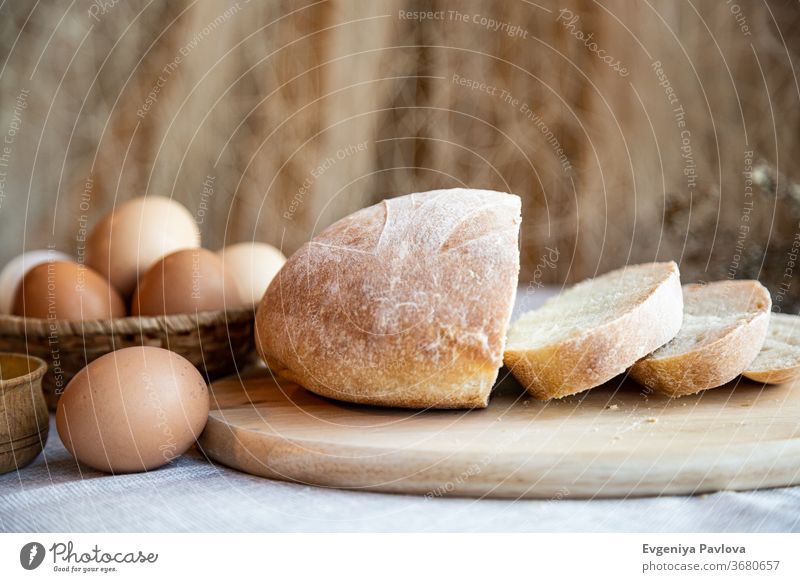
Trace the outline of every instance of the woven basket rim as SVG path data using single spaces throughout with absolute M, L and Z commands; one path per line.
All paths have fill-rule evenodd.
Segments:
M 130 316 L 121 318 L 88 320 L 62 320 L 24 317 L 11 315 L 0 315 L 0 336 L 46 337 L 52 334 L 85 336 L 123 334 L 146 334 L 166 331 L 173 332 L 183 332 L 215 325 L 245 322 L 254 319 L 255 309 L 251 307 L 232 309 L 157 316 Z

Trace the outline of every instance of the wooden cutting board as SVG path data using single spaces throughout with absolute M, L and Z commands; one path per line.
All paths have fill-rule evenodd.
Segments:
M 513 378 L 506 378 L 496 390 L 488 409 L 469 411 L 417 411 L 349 405 L 319 397 L 292 383 L 276 383 L 264 368 L 239 378 L 233 376 L 212 385 L 214 409 L 199 444 L 212 460 L 255 475 L 328 487 L 422 494 L 434 497 L 447 495 L 553 499 L 699 493 L 724 489 L 755 489 L 800 483 L 800 386 L 764 386 L 746 381 L 676 400 L 646 394 L 632 381 L 617 381 L 575 397 L 543 404 L 527 397 Z

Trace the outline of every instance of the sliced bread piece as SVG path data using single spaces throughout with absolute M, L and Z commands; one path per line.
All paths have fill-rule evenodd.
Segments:
M 629 266 L 580 283 L 549 300 L 540 308 L 522 315 L 511 327 L 503 362 L 534 397 L 544 400 L 572 395 L 599 385 L 623 372 L 636 361 L 672 339 L 681 327 L 683 308 L 678 266 L 673 262 Z
M 632 366 L 630 373 L 635 380 L 647 387 L 670 396 L 684 396 L 723 385 L 743 372 L 757 356 L 764 342 L 770 317 L 771 299 L 768 290 L 757 281 L 737 280 L 683 286 L 684 311 L 683 324 L 679 333 L 672 341 Z
M 748 378 L 759 382 L 775 384 L 788 382 L 800 377 L 800 316 L 778 313 L 771 313 L 766 339 L 763 346 L 757 357 L 750 365 L 743 375 Z

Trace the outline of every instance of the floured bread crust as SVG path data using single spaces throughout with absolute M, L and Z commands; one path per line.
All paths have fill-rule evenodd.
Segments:
M 320 395 L 356 403 L 419 408 L 462 408 L 485 407 L 501 363 L 520 268 L 518 242 L 521 202 L 518 196 L 484 190 L 450 189 L 401 196 L 361 210 L 332 225 L 298 250 L 270 284 L 256 315 L 256 341 L 259 352 L 272 371 Z
M 582 282 L 546 302 L 542 307 L 525 314 L 511 326 L 504 362 L 517 379 L 534 397 L 544 400 L 572 395 L 599 385 L 623 372 L 636 361 L 672 339 L 677 334 L 682 322 L 683 306 L 678 266 L 673 262 L 628 266 Z
M 732 380 L 749 367 L 761 349 L 765 339 L 770 316 L 771 300 L 768 290 L 756 281 L 736 280 L 684 286 L 684 323 L 678 335 L 669 343 L 632 366 L 630 374 L 638 382 L 658 392 L 672 396 L 684 396 L 720 386 Z

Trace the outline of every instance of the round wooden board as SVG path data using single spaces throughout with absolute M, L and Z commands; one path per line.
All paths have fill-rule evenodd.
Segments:
M 276 383 L 264 368 L 244 376 L 225 379 L 212 385 L 215 406 L 199 444 L 212 460 L 255 475 L 329 487 L 422 494 L 432 496 L 454 495 L 522 498 L 609 497 L 695 493 L 726 489 L 752 489 L 800 484 L 800 386 L 763 386 L 745 380 L 695 396 L 673 400 L 643 393 L 641 387 L 630 381 L 616 382 L 568 399 L 543 404 L 527 397 L 514 379 L 506 378 L 496 390 L 488 409 L 468 411 L 421 411 L 376 408 L 342 403 L 319 397 L 292 383 Z

